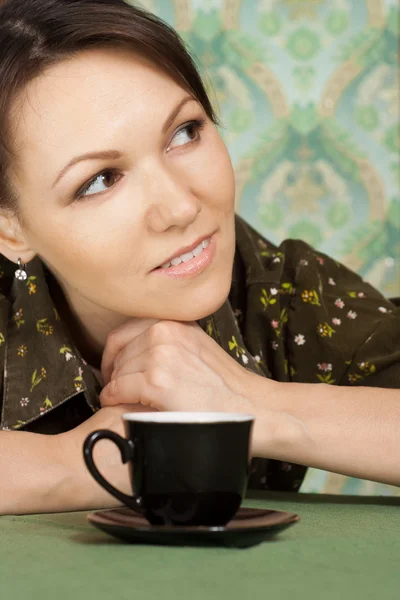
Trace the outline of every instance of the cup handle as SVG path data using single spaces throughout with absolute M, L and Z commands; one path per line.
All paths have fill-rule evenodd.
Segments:
M 84 460 L 89 471 L 95 480 L 105 489 L 124 504 L 138 513 L 143 514 L 144 510 L 141 498 L 127 495 L 120 491 L 108 482 L 99 471 L 96 466 L 93 459 L 93 454 L 94 446 L 102 439 L 107 439 L 115 443 L 118 447 L 120 451 L 122 461 L 124 464 L 133 457 L 134 446 L 133 442 L 122 437 L 118 434 L 109 430 L 98 430 L 91 433 L 85 440 L 83 446 L 83 452 Z

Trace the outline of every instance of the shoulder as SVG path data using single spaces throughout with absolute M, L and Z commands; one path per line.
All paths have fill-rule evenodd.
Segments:
M 312 283 L 320 287 L 323 282 L 328 286 L 328 290 L 335 286 L 337 280 L 343 288 L 349 285 L 349 293 L 353 290 L 354 286 L 366 285 L 369 292 L 384 298 L 380 293 L 363 281 L 362 277 L 338 260 L 314 248 L 302 240 L 289 238 L 282 241 L 278 244 L 274 244 L 248 223 L 241 217 L 236 214 L 236 235 L 237 251 L 243 258 L 246 266 L 257 264 L 262 270 L 258 269 L 258 276 L 269 280 L 272 273 L 275 280 L 279 274 L 283 277 L 292 279 L 293 283 L 298 280 L 304 283 Z
M 399 322 L 400 312 L 382 293 L 341 262 L 317 250 L 301 240 L 287 239 L 276 245 L 267 240 L 258 232 L 239 217 L 236 222 L 237 240 L 237 251 L 241 256 L 244 266 L 246 288 L 258 283 L 263 287 L 271 287 L 279 293 L 280 301 L 285 300 L 285 307 L 289 310 L 293 319 L 299 319 L 302 323 L 317 324 L 316 334 L 332 337 L 334 326 L 343 330 L 346 323 L 345 335 L 349 336 L 351 330 L 354 345 L 361 344 L 390 314 Z M 263 312 L 266 307 L 261 299 Z
M 312 275 L 315 279 L 320 271 L 335 270 L 340 267 L 344 269 L 349 273 L 339 262 L 318 251 L 302 240 L 296 239 L 286 239 L 277 245 L 270 241 L 241 217 L 236 215 L 235 225 L 236 233 L 236 247 L 237 253 L 242 259 L 246 268 L 247 274 L 260 281 L 281 278 L 296 280 L 298 276 Z

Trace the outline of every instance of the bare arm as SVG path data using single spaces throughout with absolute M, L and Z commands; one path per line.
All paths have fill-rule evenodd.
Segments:
M 131 321 L 123 325 L 106 347 L 104 364 L 106 384 L 113 372 L 115 389 L 109 384 L 101 391 L 100 400 L 104 407 L 126 402 L 155 406 L 158 410 L 209 410 L 252 413 L 256 416 L 252 448 L 253 456 L 287 461 L 400 486 L 400 373 L 395 340 L 393 352 L 375 349 L 375 353 L 382 353 L 379 366 L 367 379 L 367 383 L 383 387 L 337 386 L 320 383 L 282 383 L 260 376 L 244 368 L 198 327 L 191 324 L 162 321 L 153 325 L 143 332 L 135 332 L 136 323 Z M 397 322 L 393 316 L 382 331 L 382 340 L 388 340 L 390 330 L 396 331 Z M 352 362 L 356 365 L 365 358 L 357 354 Z M 159 378 L 160 368 L 167 377 Z M 369 351 L 367 345 L 360 350 Z
M 400 389 L 392 389 L 361 387 L 343 387 L 320 384 L 275 383 L 254 375 L 252 393 L 260 409 L 256 433 L 257 439 L 256 444 L 262 456 L 298 463 L 351 476 L 400 486 Z M 276 412 L 275 416 L 261 407 L 263 403 Z M 274 424 L 271 429 L 271 419 Z
M 83 460 L 82 446 L 85 438 L 91 431 L 102 428 L 111 429 L 123 435 L 121 415 L 132 407 L 120 405 L 102 409 L 78 427 L 66 433 L 54 436 L 37 434 L 20 431 L 0 431 L 0 514 L 15 514 L 68 511 L 117 506 L 117 501 L 97 484 L 87 470 Z M 118 449 L 110 441 L 99 442 L 99 446 L 95 451 L 96 462 L 107 479 L 126 493 L 130 492 L 127 466 L 122 464 Z

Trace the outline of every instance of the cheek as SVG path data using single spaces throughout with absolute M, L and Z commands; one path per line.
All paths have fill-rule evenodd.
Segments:
M 45 262 L 65 279 L 69 280 L 76 285 L 82 280 L 87 281 L 100 280 L 104 279 L 104 273 L 114 273 L 127 267 L 134 271 L 134 265 L 130 264 L 133 256 L 138 256 L 133 251 L 133 239 L 137 239 L 132 226 L 128 227 L 127 218 L 116 218 L 115 211 L 111 214 L 104 215 L 97 203 L 85 207 L 76 206 L 76 209 L 66 209 L 54 214 L 47 214 L 39 220 L 36 215 L 29 216 L 29 231 L 30 243 L 37 253 Z M 139 264 L 142 258 L 138 257 Z
M 214 203 L 216 203 L 225 210 L 233 208 L 235 191 L 234 174 L 232 164 L 227 149 L 217 133 L 216 138 L 210 149 L 205 147 L 201 155 L 201 159 L 198 163 L 197 175 L 197 179 L 202 187 L 207 193 L 207 197 Z

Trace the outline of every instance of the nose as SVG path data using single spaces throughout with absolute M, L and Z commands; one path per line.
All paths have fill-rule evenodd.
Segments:
M 185 228 L 194 222 L 201 209 L 201 203 L 192 190 L 187 180 L 182 173 L 177 173 L 164 166 L 158 166 L 157 170 L 152 173 L 148 179 L 150 183 L 147 196 L 150 200 L 149 207 L 147 211 L 147 218 L 148 226 L 155 232 L 160 233 L 174 227 Z

